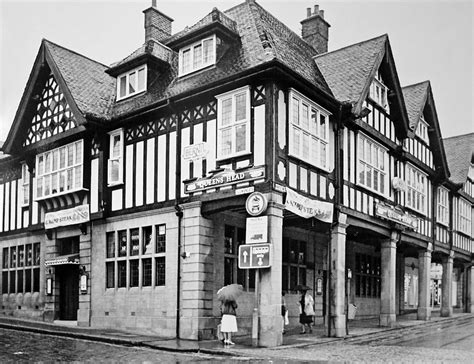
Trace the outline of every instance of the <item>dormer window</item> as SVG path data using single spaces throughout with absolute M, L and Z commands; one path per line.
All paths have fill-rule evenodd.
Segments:
M 137 94 L 146 91 L 147 79 L 147 65 L 143 65 L 132 70 L 122 74 L 118 76 L 117 81 L 117 101 Z
M 203 39 L 189 46 L 184 47 L 179 50 L 179 76 L 182 76 L 215 64 L 216 56 L 216 37 L 214 34 L 213 36 Z
M 428 126 L 426 122 L 425 122 L 423 118 L 420 118 L 415 134 L 421 139 L 425 142 L 428 143 Z
M 387 98 L 388 92 L 388 88 L 383 82 L 380 72 L 377 72 L 376 76 L 371 84 L 370 89 L 369 97 L 374 101 L 381 106 L 389 113 L 388 99 Z

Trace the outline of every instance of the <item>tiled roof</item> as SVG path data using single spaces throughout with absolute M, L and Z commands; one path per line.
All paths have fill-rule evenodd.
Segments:
M 102 118 L 107 115 L 112 104 L 115 98 L 115 79 L 105 72 L 108 67 L 79 54 L 46 40 L 42 40 L 45 46 L 59 70 L 80 111 L 85 114 L 91 115 L 98 118 Z
M 334 95 L 339 101 L 344 102 L 356 103 L 361 99 L 364 88 L 375 67 L 381 61 L 380 57 L 388 39 L 387 35 L 383 35 L 378 37 L 337 50 L 331 52 L 316 56 L 315 61 Z
M 424 81 L 416 84 L 403 87 L 402 90 L 409 119 L 409 125 L 411 130 L 415 130 L 417 126 L 419 120 L 422 115 L 425 106 L 427 95 L 429 83 L 428 81 Z
M 449 168 L 451 172 L 451 180 L 456 183 L 464 183 L 466 182 L 470 164 L 473 157 L 474 149 L 474 132 L 469 134 L 461 135 L 443 139 L 446 154 Z
M 236 30 L 240 37 L 240 45 L 228 48 L 217 62 L 215 67 L 182 77 L 177 77 L 178 58 L 176 52 L 173 56 L 172 67 L 160 76 L 160 81 L 152 85 L 145 94 L 129 99 L 123 100 L 114 105 L 111 117 L 115 118 L 138 109 L 180 94 L 194 90 L 203 88 L 207 85 L 219 82 L 273 60 L 279 61 L 325 92 L 332 94 L 317 66 L 312 61 L 312 57 L 316 55 L 316 51 L 282 23 L 253 1 L 246 1 L 224 12 L 224 14 L 235 22 Z

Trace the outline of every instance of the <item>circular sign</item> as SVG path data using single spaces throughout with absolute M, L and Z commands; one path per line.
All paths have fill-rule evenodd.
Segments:
M 267 200 L 265 196 L 261 193 L 259 192 L 252 192 L 248 197 L 246 201 L 246 209 L 248 213 L 249 214 L 253 216 L 257 216 L 263 213 L 267 208 Z

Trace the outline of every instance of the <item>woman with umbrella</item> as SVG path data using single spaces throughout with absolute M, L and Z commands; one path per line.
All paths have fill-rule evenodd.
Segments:
M 311 295 L 308 293 L 309 287 L 305 285 L 299 285 L 294 288 L 302 293 L 301 298 L 299 302 L 300 316 L 300 321 L 302 328 L 301 334 L 306 334 L 306 326 L 311 334 L 312 330 L 311 325 L 313 321 L 313 316 L 315 315 L 314 308 L 314 301 Z
M 224 336 L 224 345 L 234 345 L 231 339 L 232 333 L 238 331 L 236 317 L 236 310 L 238 306 L 236 302 L 237 297 L 242 293 L 243 289 L 241 285 L 236 284 L 232 284 L 224 287 L 220 289 L 217 293 L 218 299 L 222 302 L 221 307 L 221 312 L 222 316 L 221 323 L 221 331 Z

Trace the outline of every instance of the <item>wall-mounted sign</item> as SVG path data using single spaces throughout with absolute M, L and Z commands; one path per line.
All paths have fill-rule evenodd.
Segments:
M 393 206 L 388 205 L 378 202 L 375 206 L 375 215 L 397 223 L 408 227 L 414 229 L 416 229 L 418 225 L 418 219 L 414 216 L 398 209 Z
M 268 240 L 268 216 L 261 216 L 257 217 L 246 218 L 246 244 L 262 243 L 266 243 Z
M 271 266 L 270 259 L 271 248 L 270 244 L 251 244 L 247 245 L 245 244 L 239 246 L 239 252 L 238 265 L 240 269 L 250 269 L 267 268 Z
M 265 167 L 256 167 L 238 171 L 227 169 L 217 172 L 210 176 L 208 176 L 194 180 L 184 181 L 185 187 L 185 193 L 192 193 L 208 189 L 215 188 L 260 179 L 265 177 Z
M 182 157 L 184 160 L 197 161 L 201 160 L 206 158 L 206 157 L 209 152 L 208 144 L 207 142 L 203 142 L 201 143 L 193 144 L 185 147 L 183 148 L 183 152 Z
M 329 223 L 333 223 L 333 204 L 327 202 L 311 199 L 307 197 L 301 195 L 287 187 L 286 190 L 287 195 L 286 196 L 285 208 L 290 211 L 302 217 L 307 218 L 314 217 L 324 222 Z
M 261 193 L 259 192 L 253 192 L 253 193 L 249 195 L 246 201 L 246 209 L 247 213 L 253 216 L 257 216 L 261 214 L 266 211 L 267 205 L 267 200 L 265 196 Z
M 86 222 L 90 220 L 89 213 L 89 204 L 85 204 L 72 208 L 53 212 L 49 212 L 45 214 L 44 225 L 46 229 L 50 229 L 61 226 L 65 226 L 78 224 Z
M 399 177 L 396 177 L 392 178 L 392 187 L 397 191 L 401 191 L 406 192 L 407 190 L 407 186 L 406 182 Z

